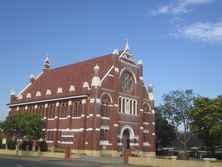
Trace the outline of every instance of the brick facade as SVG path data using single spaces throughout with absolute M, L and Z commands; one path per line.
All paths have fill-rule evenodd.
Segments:
M 9 115 L 15 115 L 22 113 L 28 113 L 41 115 L 45 122 L 46 126 L 46 135 L 45 139 L 49 146 L 71 147 L 73 150 L 97 151 L 96 155 L 108 151 L 113 151 L 117 155 L 125 148 L 130 147 L 143 153 L 155 153 L 155 119 L 153 90 L 150 84 L 147 90 L 143 80 L 143 64 L 141 60 L 136 64 L 133 59 L 128 44 L 122 52 L 115 50 L 112 54 L 54 69 L 50 69 L 50 63 L 47 57 L 43 65 L 43 70 L 38 77 L 31 76 L 29 85 L 17 95 L 12 91 L 9 107 Z

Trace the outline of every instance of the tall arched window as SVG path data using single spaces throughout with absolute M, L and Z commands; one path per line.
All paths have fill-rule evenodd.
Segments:
M 120 114 L 122 111 L 122 99 L 123 98 L 119 97 L 119 102 L 118 105 Z
M 108 112 L 109 108 L 109 104 L 111 103 L 110 97 L 106 94 L 105 93 L 102 97 L 101 102 L 101 116 L 104 117 L 109 117 L 109 113 Z
M 150 109 L 149 105 L 145 103 L 143 106 L 143 108 L 144 116 L 143 121 L 148 123 L 149 121 L 149 117 L 148 119 L 149 115 L 144 113 L 148 113 Z

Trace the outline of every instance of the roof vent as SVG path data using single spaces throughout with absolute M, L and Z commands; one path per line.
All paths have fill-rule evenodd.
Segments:
M 46 95 L 51 95 L 51 91 L 52 90 L 48 89 L 47 88 Z
M 74 85 L 70 85 L 69 91 L 72 92 L 76 91 L 75 90 L 75 86 Z
M 31 98 L 31 93 L 27 93 L 26 98 Z
M 57 90 L 57 93 L 63 93 L 62 87 L 61 89 L 60 86 Z
M 39 91 L 36 92 L 36 97 L 40 97 L 41 96 L 41 92 Z

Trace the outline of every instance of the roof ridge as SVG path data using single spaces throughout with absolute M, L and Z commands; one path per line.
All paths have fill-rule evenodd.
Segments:
M 81 60 L 77 62 L 70 64 L 58 67 L 50 69 L 47 71 L 52 71 L 57 70 L 63 68 L 69 67 L 77 64 L 80 64 L 92 61 L 99 59 L 102 59 L 106 57 L 112 56 L 111 52 L 110 54 L 102 55 L 104 56 L 96 57 L 92 58 L 81 61 Z

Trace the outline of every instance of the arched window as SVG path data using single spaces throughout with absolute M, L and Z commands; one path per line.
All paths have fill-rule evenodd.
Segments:
M 134 99 L 133 104 L 133 114 L 136 115 L 136 101 Z
M 103 117 L 107 117 L 110 115 L 108 114 L 109 106 L 108 106 L 111 102 L 110 97 L 106 94 L 105 93 L 102 97 L 101 102 L 101 116 Z
M 125 113 L 125 98 L 123 98 L 122 107 L 122 112 Z
M 67 107 L 68 104 L 67 103 L 63 103 L 60 107 L 60 117 L 62 118 L 66 117 Z
M 150 109 L 149 105 L 145 103 L 143 106 L 143 108 L 144 116 L 143 121 L 148 123 L 149 121 L 149 115 L 144 113 L 148 113 Z
M 123 98 L 119 97 L 119 102 L 118 105 L 120 114 L 122 112 L 121 108 L 122 110 L 122 99 Z
M 82 113 L 82 104 L 83 103 L 79 102 L 78 113 L 78 115 L 76 116 L 80 117 Z

